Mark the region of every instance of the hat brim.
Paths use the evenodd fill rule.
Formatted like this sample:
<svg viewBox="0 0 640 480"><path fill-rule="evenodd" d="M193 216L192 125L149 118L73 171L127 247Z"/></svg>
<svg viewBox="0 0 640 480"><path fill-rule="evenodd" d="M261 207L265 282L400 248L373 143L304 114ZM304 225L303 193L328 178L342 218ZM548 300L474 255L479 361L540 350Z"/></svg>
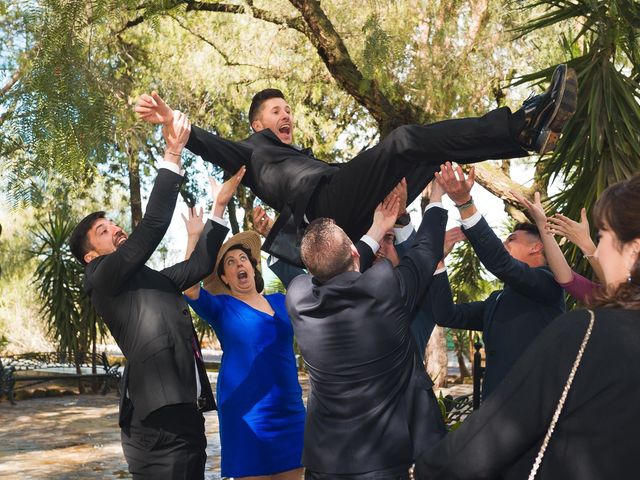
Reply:
<svg viewBox="0 0 640 480"><path fill-rule="evenodd" d="M224 294L231 294L231 290L225 285L217 274L218 265L229 249L234 246L238 245L242 245L250 250L252 256L257 262L257 269L261 272L261 240L259 235L253 231L244 231L235 235L225 242L220 249L217 256L213 272L203 280L202 287L210 293L215 295Z"/></svg>

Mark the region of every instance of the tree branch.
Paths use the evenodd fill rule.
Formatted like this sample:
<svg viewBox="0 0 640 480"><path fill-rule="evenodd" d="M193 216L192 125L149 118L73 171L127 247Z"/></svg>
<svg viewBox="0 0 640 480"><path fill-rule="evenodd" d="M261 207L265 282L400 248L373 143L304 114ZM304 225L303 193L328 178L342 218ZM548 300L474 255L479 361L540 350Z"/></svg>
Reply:
<svg viewBox="0 0 640 480"><path fill-rule="evenodd" d="M399 100L393 104L380 89L376 81L371 79L366 79L352 60L342 39L323 10L318 0L289 0L300 11L310 30L306 35L314 46L323 61L337 83L351 95L359 103L366 108L378 123L382 137L388 134L394 127L409 123L416 123L417 111L410 103Z"/></svg>
<svg viewBox="0 0 640 480"><path fill-rule="evenodd" d="M22 71L23 70L19 69L14 72L6 83L1 87L0 88L0 97L1 97L8 93L19 80L22 76Z"/></svg>

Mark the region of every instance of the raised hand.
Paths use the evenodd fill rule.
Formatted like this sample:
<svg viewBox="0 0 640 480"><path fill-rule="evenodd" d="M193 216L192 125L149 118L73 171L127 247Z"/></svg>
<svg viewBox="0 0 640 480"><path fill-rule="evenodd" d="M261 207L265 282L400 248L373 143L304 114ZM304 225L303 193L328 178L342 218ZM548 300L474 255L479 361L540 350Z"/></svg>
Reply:
<svg viewBox="0 0 640 480"><path fill-rule="evenodd" d="M594 243L590 235L589 224L586 213L586 209L582 207L581 214L581 221L577 222L561 214L556 214L547 219L547 227L550 232L554 234L563 236L573 243L578 246L585 255L592 255L596 248Z"/></svg>
<svg viewBox="0 0 640 480"><path fill-rule="evenodd" d="M205 224L203 217L203 209L201 206L199 210L195 207L190 207L188 210L188 218L181 214L183 220L189 237L195 237L199 238L204 228Z"/></svg>
<svg viewBox="0 0 640 480"><path fill-rule="evenodd" d="M274 220L268 216L265 210L260 206L256 206L252 211L252 215L253 229L264 237L268 236L270 232L274 222Z"/></svg>
<svg viewBox="0 0 640 480"><path fill-rule="evenodd" d="M447 162L441 166L440 172L435 172L435 177L437 182L456 205L461 205L469 201L471 198L470 192L474 184L475 176L475 168L471 166L468 176L465 175L462 169L459 165L454 169L450 162Z"/></svg>
<svg viewBox="0 0 640 480"><path fill-rule="evenodd" d="M531 217L538 227L538 229L542 232L547 222L547 217L541 203L539 191L534 193L534 202L531 202L519 193L515 191L508 192L522 205L527 209Z"/></svg>
<svg viewBox="0 0 640 480"><path fill-rule="evenodd" d="M442 198L445 193L444 188L440 184L435 177L429 184L430 188L428 199L429 197L429 203L442 202Z"/></svg>
<svg viewBox="0 0 640 480"><path fill-rule="evenodd" d="M391 230L394 226L397 218L400 207L400 199L393 190L378 206L375 211L372 225L366 234L373 239L380 244L387 231Z"/></svg>
<svg viewBox="0 0 640 480"><path fill-rule="evenodd" d="M392 193L398 197L399 201L400 209L398 215L402 215L406 213L408 194L406 178L402 178L400 182L396 185L392 191Z"/></svg>
<svg viewBox="0 0 640 480"><path fill-rule="evenodd" d="M444 245L444 257L446 257L452 250L456 243L466 240L466 237L461 227L453 227L445 232Z"/></svg>
<svg viewBox="0 0 640 480"><path fill-rule="evenodd" d="M179 157L189 138L191 129L191 125L186 115L178 111L174 111L173 122L169 125L164 125L162 129L163 136L167 145L167 152L175 157Z"/></svg>
<svg viewBox="0 0 640 480"><path fill-rule="evenodd" d="M215 178L209 176L211 191L214 202L213 215L217 217L221 218L227 205L235 193L246 171L246 166L242 166L238 171L221 185L216 182Z"/></svg>
<svg viewBox="0 0 640 480"><path fill-rule="evenodd" d="M155 90L150 94L143 94L138 100L134 109L140 118L148 122L158 124L170 125L173 120L173 111L163 100Z"/></svg>

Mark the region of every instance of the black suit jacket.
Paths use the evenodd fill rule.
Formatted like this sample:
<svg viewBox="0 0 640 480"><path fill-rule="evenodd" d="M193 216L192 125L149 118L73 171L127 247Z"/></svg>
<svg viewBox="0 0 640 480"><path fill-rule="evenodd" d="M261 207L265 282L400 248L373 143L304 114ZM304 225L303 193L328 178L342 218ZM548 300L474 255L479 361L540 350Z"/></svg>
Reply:
<svg viewBox="0 0 640 480"><path fill-rule="evenodd" d="M443 441L416 461L417 478L426 480L473 479L493 479L518 480L527 478L548 428L584 336L589 318L588 312L581 310L562 315L542 332L521 357L500 385L480 409L465 420L460 428L448 434ZM546 480L593 480L637 478L637 461L640 450L638 435L640 428L640 387L640 310L601 309L596 310L594 328L536 478Z"/></svg>
<svg viewBox="0 0 640 480"><path fill-rule="evenodd" d="M194 332L189 310L181 291L197 283L212 271L218 251L228 231L226 227L207 220L204 231L190 259L158 272L144 265L163 237L171 221L182 177L166 169L160 169L143 218L126 242L113 253L96 258L87 265L85 272L85 286L97 311L104 319L111 333L127 359L127 363L123 377L120 422L122 427L128 426L130 410L126 401L127 395L140 418L144 419L152 412L166 405L196 402L196 381L194 363ZM215 408L214 398L202 364L198 364L205 410Z"/></svg>
<svg viewBox="0 0 640 480"><path fill-rule="evenodd" d="M376 263L364 273L350 271L336 276L322 285L307 275L297 276L290 285L287 294L287 306L298 344L308 369L311 386L307 407L303 463L308 470L330 474L356 474L411 464L416 452L420 452L444 434L443 422L432 391L432 383L426 374L411 338L409 323L420 299L428 287L437 263L442 257L446 210L431 207L425 215L414 245L395 269L387 260Z"/></svg>
<svg viewBox="0 0 640 480"><path fill-rule="evenodd" d="M244 164L248 168L241 182L251 189L260 199L280 213L263 245L264 250L301 267L303 265L299 257L299 245L302 233L301 227L309 202L319 182L323 179L330 178L340 168L339 164L330 164L314 158L310 149L300 149L292 145L285 144L269 129L262 130L239 142L227 140L197 127L193 125L187 147L190 151L219 166L232 175Z"/></svg>
<svg viewBox="0 0 640 480"><path fill-rule="evenodd" d="M483 265L505 284L503 290L493 292L486 300L454 305L446 272L436 275L429 291L429 296L434 318L438 325L454 328L482 331L486 355L486 367L482 393L484 399L495 389L521 354L544 328L554 319L565 311L564 293L547 267L533 268L511 256L483 217L477 224L464 231Z"/></svg>

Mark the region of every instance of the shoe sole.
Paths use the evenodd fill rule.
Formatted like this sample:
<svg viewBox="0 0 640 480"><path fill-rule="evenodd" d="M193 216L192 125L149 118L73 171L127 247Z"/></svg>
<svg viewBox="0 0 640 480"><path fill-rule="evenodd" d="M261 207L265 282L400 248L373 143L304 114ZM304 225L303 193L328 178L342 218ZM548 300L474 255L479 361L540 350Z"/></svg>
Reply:
<svg viewBox="0 0 640 480"><path fill-rule="evenodd" d="M578 82L575 70L568 68L564 64L564 68L558 67L554 73L554 77L558 74L564 74L555 87L557 91L554 99L555 107L553 112L549 117L542 128L536 140L536 151L541 155L550 152L554 150L560 138L562 130L575 113L577 106Z"/></svg>

